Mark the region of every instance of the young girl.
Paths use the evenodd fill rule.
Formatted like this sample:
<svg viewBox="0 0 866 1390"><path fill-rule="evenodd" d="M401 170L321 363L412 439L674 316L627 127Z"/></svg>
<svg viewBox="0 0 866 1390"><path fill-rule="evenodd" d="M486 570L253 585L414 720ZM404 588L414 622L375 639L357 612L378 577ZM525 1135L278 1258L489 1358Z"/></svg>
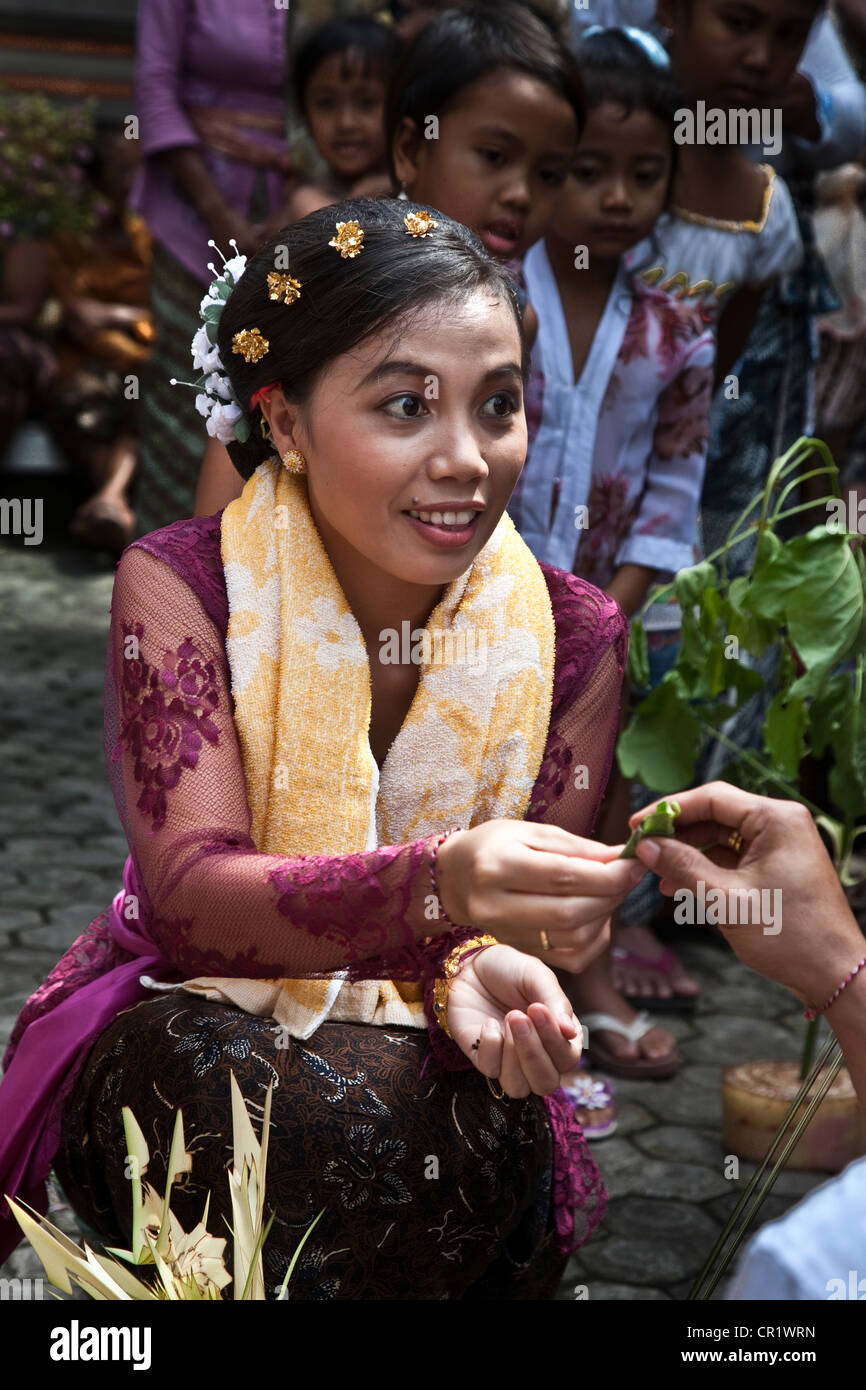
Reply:
<svg viewBox="0 0 866 1390"><path fill-rule="evenodd" d="M383 195L392 191L385 150L384 109L387 88L400 46L395 36L381 24L361 15L331 20L313 29L298 49L291 74L295 104L306 123L315 146L330 171L327 184L299 181L276 216L261 228L262 239L275 237L281 229L315 210L347 196ZM195 495L195 515L209 515L240 494L242 482L221 439L212 437L206 446Z"/></svg>
<svg viewBox="0 0 866 1390"><path fill-rule="evenodd" d="M582 113L580 85L572 56L539 19L511 0L495 5L471 5L434 17L407 50L394 74L386 107L387 144L394 174L404 194L428 208L439 209L476 232L490 253L504 262L520 256L545 230L572 159ZM239 494L240 480L229 468L225 451L210 445L196 501L197 514L207 515ZM534 336L535 318L523 295L521 300L528 336Z"/></svg>
<svg viewBox="0 0 866 1390"><path fill-rule="evenodd" d="M775 278L799 266L803 254L796 213L787 188L770 164L754 162L729 131L730 141L713 145L702 140L681 145L671 207L660 222L651 247L641 247L628 262L652 282L701 299L718 320L718 379L727 374L746 343L765 289ZM793 75L818 7L816 0L760 0L749 20L738 20L725 0L708 0L700 7L688 0L663 0L658 16L668 26L671 64L684 93L683 111L697 110L698 101L708 110L756 109L773 111ZM771 25L769 11L781 12Z"/></svg>
<svg viewBox="0 0 866 1390"><path fill-rule="evenodd" d="M390 193L384 129L384 105L388 85L399 50L398 40L382 25L361 15L331 20L313 29L298 50L292 72L294 100L319 154L326 163L330 176L325 186L300 185L284 211L284 224L343 197ZM276 225L270 229L274 235L280 228Z"/></svg>
<svg viewBox="0 0 866 1390"><path fill-rule="evenodd" d="M577 155L545 239L530 249L525 261L527 287L541 324L533 357L543 388L543 416L510 509L525 538L539 557L584 574L616 597L629 617L641 608L655 574L671 573L693 562L698 498L703 475L714 337L697 307L647 286L623 268L623 254L650 234L668 198L674 167L673 119L679 96L659 53L655 64L638 42L620 30L608 30L586 39L581 49L581 74L589 110Z"/></svg>
<svg viewBox="0 0 866 1390"><path fill-rule="evenodd" d="M639 31L608 30L586 37L578 56L588 113L577 154L545 239L530 249L525 261L527 289L540 321L533 359L542 393L542 419L509 511L536 557L586 577L616 598L628 617L642 608L654 579L664 580L696 559L698 502L704 473L715 342L698 306L650 287L623 267L624 253L647 238L667 203L675 170L674 116L681 99L658 43ZM605 957L573 984L588 1018L593 1059L624 1075L667 1075L679 1064L672 1038L636 1015L612 987ZM679 625L664 612L657 622ZM606 816L624 813L608 803Z"/></svg>
<svg viewBox="0 0 866 1390"><path fill-rule="evenodd" d="M580 85L573 58L542 21L523 7L506 0L496 6L472 5L436 17L407 50L394 76L385 112L392 169L402 190L414 200L439 208L475 231L491 254L505 262L521 255L544 233L570 165L582 117Z"/></svg>

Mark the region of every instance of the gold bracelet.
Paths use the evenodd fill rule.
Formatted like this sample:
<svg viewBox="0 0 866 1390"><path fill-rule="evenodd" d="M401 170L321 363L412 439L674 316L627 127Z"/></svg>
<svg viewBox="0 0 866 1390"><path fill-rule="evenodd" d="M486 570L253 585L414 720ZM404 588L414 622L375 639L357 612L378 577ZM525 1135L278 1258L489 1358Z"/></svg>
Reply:
<svg viewBox="0 0 866 1390"><path fill-rule="evenodd" d="M447 1023L447 1007L450 982L459 971L465 958L469 955L487 947L500 944L492 935L481 935L472 938L455 947L446 958L443 964L444 975L434 981L434 1012L438 1023L448 1037L453 1039Z"/></svg>

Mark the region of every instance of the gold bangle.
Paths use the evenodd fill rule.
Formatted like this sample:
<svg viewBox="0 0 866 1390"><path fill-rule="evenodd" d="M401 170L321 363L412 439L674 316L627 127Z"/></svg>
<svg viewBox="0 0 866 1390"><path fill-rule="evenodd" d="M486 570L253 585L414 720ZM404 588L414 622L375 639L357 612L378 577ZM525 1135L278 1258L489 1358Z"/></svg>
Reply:
<svg viewBox="0 0 866 1390"><path fill-rule="evenodd" d="M447 1015L448 994L450 982L459 971L466 956L486 947L499 944L496 938L490 935L479 935L460 944L452 950L443 963L443 974L434 981L434 1012L438 1023L448 1037L453 1039L448 1026Z"/></svg>

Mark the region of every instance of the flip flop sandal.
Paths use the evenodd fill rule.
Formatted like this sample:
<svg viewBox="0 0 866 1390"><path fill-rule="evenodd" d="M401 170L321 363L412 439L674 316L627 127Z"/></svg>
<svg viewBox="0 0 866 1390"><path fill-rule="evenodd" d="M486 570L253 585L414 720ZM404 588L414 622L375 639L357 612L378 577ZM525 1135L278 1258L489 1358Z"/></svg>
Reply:
<svg viewBox="0 0 866 1390"><path fill-rule="evenodd" d="M659 957L653 958L646 957L619 947L613 947L612 958L619 965L636 970L650 971L667 976L673 989L671 977L678 963L674 952L666 948ZM624 995L628 1003L637 1010L642 1011L693 1014L696 1010L698 997L674 993L670 997L650 996Z"/></svg>
<svg viewBox="0 0 866 1390"><path fill-rule="evenodd" d="M613 1135L617 1128L615 1089L612 1083L594 1077L587 1072L578 1076L563 1088L575 1110L582 1109L589 1111L612 1109L614 1113L608 1122L595 1123L591 1121L582 1124L583 1135L589 1141L598 1141Z"/></svg>
<svg viewBox="0 0 866 1390"><path fill-rule="evenodd" d="M635 1046L656 1024L647 1012L640 1012L632 1025L626 1025L612 1016L599 1013L581 1014L581 1021L588 1031L589 1040L587 1049L591 1066L624 1078L661 1078L671 1076L679 1070L683 1063L675 1043L669 1052L662 1057L653 1059L644 1057L624 1058L610 1050L598 1037L598 1032L605 1031L617 1033Z"/></svg>

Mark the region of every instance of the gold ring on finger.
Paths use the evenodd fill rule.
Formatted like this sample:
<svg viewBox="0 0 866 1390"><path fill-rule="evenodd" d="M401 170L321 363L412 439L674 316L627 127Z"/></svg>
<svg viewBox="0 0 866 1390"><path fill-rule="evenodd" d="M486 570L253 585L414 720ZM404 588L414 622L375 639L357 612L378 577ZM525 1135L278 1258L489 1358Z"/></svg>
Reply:
<svg viewBox="0 0 866 1390"><path fill-rule="evenodd" d="M551 948L551 944L547 932L543 928L540 932L541 949L545 952L549 951Z"/></svg>
<svg viewBox="0 0 866 1390"><path fill-rule="evenodd" d="M496 1100L501 1100L505 1098L505 1093L500 1084L498 1092L494 1087L494 1081L490 1077L486 1078L489 1090Z"/></svg>

